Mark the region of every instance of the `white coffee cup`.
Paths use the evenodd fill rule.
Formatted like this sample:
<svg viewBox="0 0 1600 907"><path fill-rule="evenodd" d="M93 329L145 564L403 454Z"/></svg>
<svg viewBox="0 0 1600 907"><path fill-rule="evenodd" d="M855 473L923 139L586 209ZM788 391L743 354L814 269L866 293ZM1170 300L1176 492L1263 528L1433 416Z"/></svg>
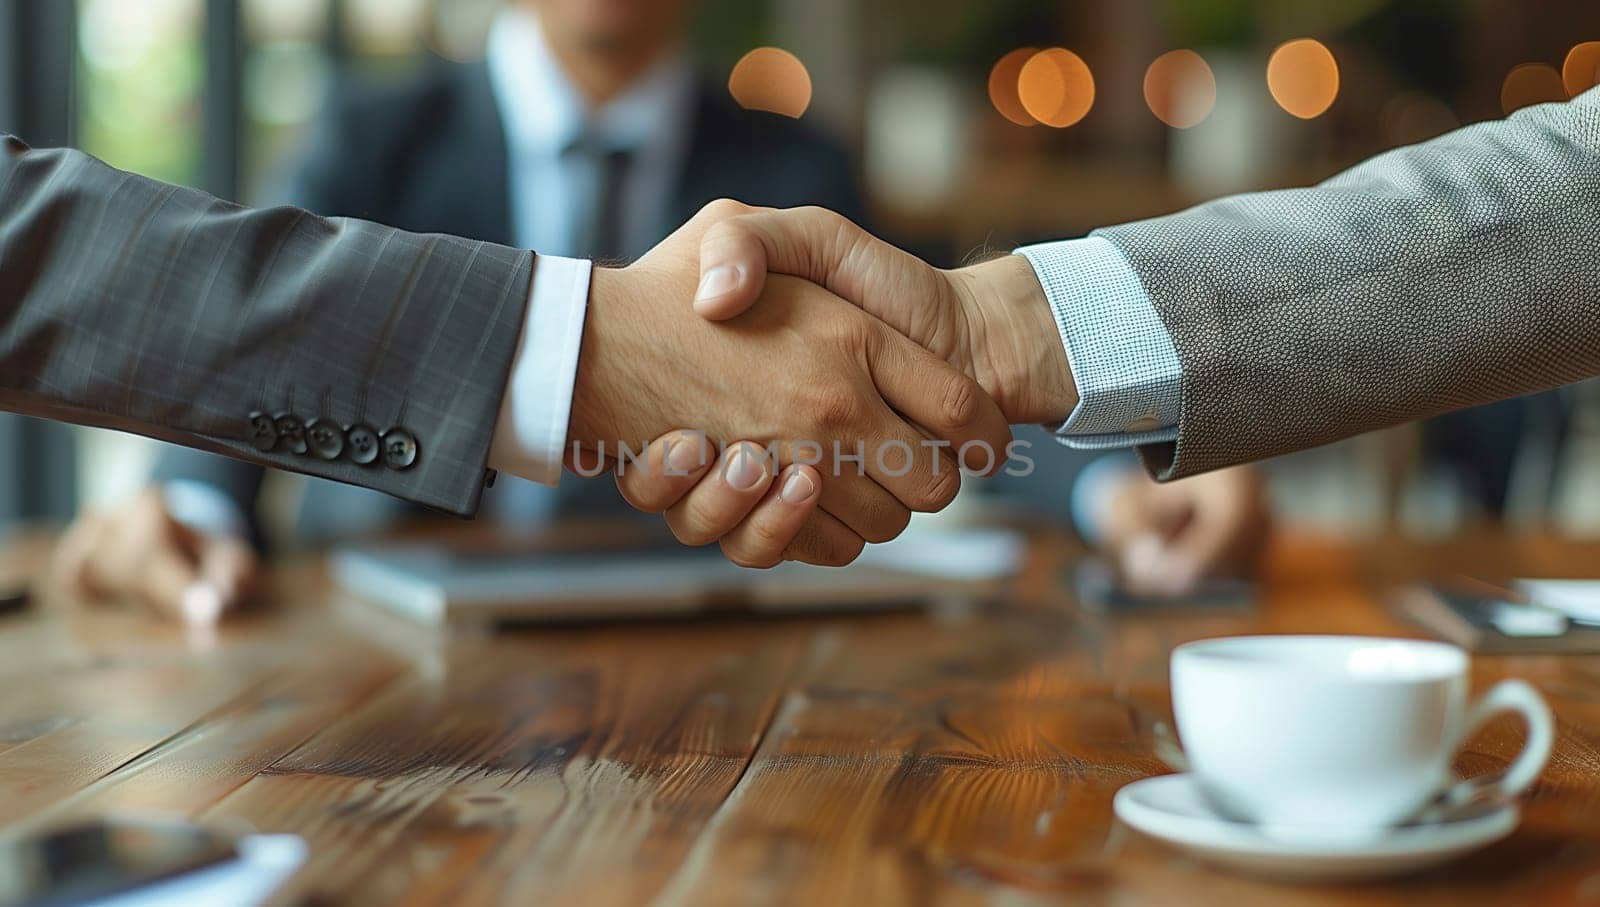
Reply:
<svg viewBox="0 0 1600 907"><path fill-rule="evenodd" d="M1203 793L1222 814L1281 831L1368 833L1412 820L1430 803L1459 792L1449 767L1457 750L1487 719L1504 712L1520 713L1527 725L1527 744L1498 784L1501 797L1515 797L1535 780L1550 755L1554 725L1546 703L1530 685L1518 680L1501 681L1468 707L1468 655L1458 647L1436 642L1345 636L1258 636L1201 640L1177 647L1170 663L1174 708L1183 754Z"/></svg>

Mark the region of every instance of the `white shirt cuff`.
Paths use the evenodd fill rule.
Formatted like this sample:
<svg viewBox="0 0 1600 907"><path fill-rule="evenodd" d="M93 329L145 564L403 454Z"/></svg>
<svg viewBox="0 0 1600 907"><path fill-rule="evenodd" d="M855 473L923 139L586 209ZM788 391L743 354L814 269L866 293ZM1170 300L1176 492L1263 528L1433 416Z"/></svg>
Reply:
<svg viewBox="0 0 1600 907"><path fill-rule="evenodd" d="M558 485L561 476L576 373L588 301L592 261L540 255L536 258L529 305L490 450L489 464L492 468L545 485Z"/></svg>
<svg viewBox="0 0 1600 907"><path fill-rule="evenodd" d="M1132 266L1113 243L1099 235L1081 239L1035 245L1015 250L1031 263L1051 306L1081 400L1063 424L1054 428L1059 439L1073 448L1100 450L1175 440L1181 415L1181 365L1170 335Z"/></svg>

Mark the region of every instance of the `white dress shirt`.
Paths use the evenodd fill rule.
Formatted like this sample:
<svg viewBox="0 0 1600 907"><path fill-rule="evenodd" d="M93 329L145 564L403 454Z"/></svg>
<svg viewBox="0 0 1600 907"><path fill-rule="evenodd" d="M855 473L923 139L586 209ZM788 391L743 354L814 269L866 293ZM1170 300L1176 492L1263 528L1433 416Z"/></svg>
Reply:
<svg viewBox="0 0 1600 907"><path fill-rule="evenodd" d="M671 52L603 106L592 110L553 56L536 15L515 6L501 13L492 27L487 46L488 73L507 141L514 239L517 245L547 255L571 257L589 252L578 248L580 225L599 200L582 196L584 161L567 152L580 141L632 153L632 159L621 190L621 236L626 253L634 257L650 249L673 227L673 196L689 150L695 86L693 68L682 51Z"/></svg>

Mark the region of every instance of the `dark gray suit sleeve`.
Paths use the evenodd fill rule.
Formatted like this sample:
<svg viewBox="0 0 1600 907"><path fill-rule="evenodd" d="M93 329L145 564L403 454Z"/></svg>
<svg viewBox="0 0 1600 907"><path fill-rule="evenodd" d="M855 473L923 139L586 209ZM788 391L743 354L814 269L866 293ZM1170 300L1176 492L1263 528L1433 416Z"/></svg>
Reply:
<svg viewBox="0 0 1600 907"><path fill-rule="evenodd" d="M360 485L462 515L476 510L503 389L523 323L532 276L532 253L444 236L410 234L356 220L324 219L295 208L249 210L188 190L117 171L78 151L31 150L9 136L0 145L0 409L138 433L271 466ZM361 464L346 454L331 460L285 448L258 450L251 417L258 413L370 426L381 433L409 432L418 441L415 462Z"/></svg>
<svg viewBox="0 0 1600 907"><path fill-rule="evenodd" d="M311 137L283 170L272 175L262 199L267 204L292 205L315 213L372 217L358 200L372 197L368 181L382 178L371 172L371 162L351 157L351 147L361 149L348 124L354 118L347 103L333 103L312 129ZM259 541L264 535L255 511L265 476L262 466L181 446L163 447L150 478L155 483L186 481L206 485L225 495L248 522L253 536Z"/></svg>
<svg viewBox="0 0 1600 907"><path fill-rule="evenodd" d="M1362 432L1600 375L1600 98L1595 89L1569 103L1530 107L1507 120L1468 127L1427 143L1383 154L1315 188L1237 196L1171 216L1100 231L1127 255L1172 337L1182 368L1182 413L1177 442L1141 451L1158 478L1173 478L1327 443Z"/></svg>

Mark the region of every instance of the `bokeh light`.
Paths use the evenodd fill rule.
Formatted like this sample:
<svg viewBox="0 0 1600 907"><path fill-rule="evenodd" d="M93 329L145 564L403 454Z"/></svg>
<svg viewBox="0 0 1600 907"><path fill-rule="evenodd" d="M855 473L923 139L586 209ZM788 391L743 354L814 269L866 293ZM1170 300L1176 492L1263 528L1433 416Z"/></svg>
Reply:
<svg viewBox="0 0 1600 907"><path fill-rule="evenodd" d="M1502 86L1501 96L1502 110L1508 115L1523 108L1543 103L1565 101L1568 97L1561 74L1552 66L1542 63L1524 63L1513 68L1506 76Z"/></svg>
<svg viewBox="0 0 1600 907"><path fill-rule="evenodd" d="M1014 50L1001 57L991 70L988 85L989 97L997 112L1008 121L1021 126L1032 126L1038 124L1023 105L1018 92L1020 76L1024 64L1037 52L1036 48L1027 47Z"/></svg>
<svg viewBox="0 0 1600 907"><path fill-rule="evenodd" d="M1279 46L1270 57L1267 70L1268 87L1275 101L1288 113L1302 119L1314 119L1328 110L1337 98L1340 86L1340 72L1334 56L1326 46L1313 38L1291 40Z"/></svg>
<svg viewBox="0 0 1600 907"><path fill-rule="evenodd" d="M245 59L244 106L253 120L269 126L292 126L310 121L322 108L333 80L333 73L326 57L318 46L309 43L285 41L264 44Z"/></svg>
<svg viewBox="0 0 1600 907"><path fill-rule="evenodd" d="M1562 73L1565 90L1569 97L1575 97L1600 84L1600 41L1591 41L1577 44L1567 55Z"/></svg>
<svg viewBox="0 0 1600 907"><path fill-rule="evenodd" d="M448 60L460 63L475 63L483 60L486 55L487 38L500 9L497 4L475 3L435 3L430 3L431 25L424 37L429 49Z"/></svg>
<svg viewBox="0 0 1600 907"><path fill-rule="evenodd" d="M776 47L758 47L745 54L734 67L729 77L729 92L744 109L760 110L800 118L808 107L812 96L812 83L804 64L792 53Z"/></svg>
<svg viewBox="0 0 1600 907"><path fill-rule="evenodd" d="M125 72L137 69L162 52L172 50L168 44L178 36L192 35L203 16L203 5L197 0L157 0L149 3L133 4L115 0L88 0L79 16L79 43L86 63L93 69ZM152 85L143 87L142 96L148 99L152 93L159 93L166 85Z"/></svg>
<svg viewBox="0 0 1600 907"><path fill-rule="evenodd" d="M1042 124L1058 128L1068 127L1082 120L1092 108L1095 98L1095 83L1089 67L1077 54L1062 48L1049 48L1035 53L1024 63L1018 78L1018 96L1026 112Z"/></svg>
<svg viewBox="0 0 1600 907"><path fill-rule="evenodd" d="M242 7L243 22L252 42L263 43L273 41L314 41L319 37L327 19L327 13L323 4L317 0L245 0Z"/></svg>
<svg viewBox="0 0 1600 907"><path fill-rule="evenodd" d="M425 0L345 0L340 9L346 31L353 47L362 53L381 56L410 54L418 48L426 28L429 3Z"/></svg>
<svg viewBox="0 0 1600 907"><path fill-rule="evenodd" d="M1214 108L1216 100L1216 81L1211 68L1199 54L1191 50L1181 49L1163 54L1150 64L1144 79L1144 97L1152 113L1166 125L1180 129L1190 128L1205 120Z"/></svg>

